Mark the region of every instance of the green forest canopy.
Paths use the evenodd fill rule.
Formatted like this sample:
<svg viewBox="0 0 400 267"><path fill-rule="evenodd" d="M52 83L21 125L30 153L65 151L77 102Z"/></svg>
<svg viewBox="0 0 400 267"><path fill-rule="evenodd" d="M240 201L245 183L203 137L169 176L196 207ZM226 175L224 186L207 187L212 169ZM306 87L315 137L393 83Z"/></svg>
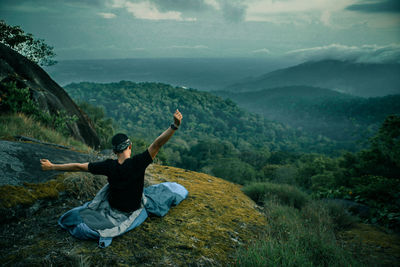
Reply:
<svg viewBox="0 0 400 267"><path fill-rule="evenodd" d="M225 100L206 92L202 92L192 89L185 89L159 83L137 83L122 81L118 83L103 84L89 83L73 83L64 88L77 102L86 101L93 105L104 107L106 114L115 120L121 130L150 142L171 124L173 111L178 108L182 112L184 119L181 129L175 138L175 143L185 144L187 146L191 146L200 140L211 139L223 140L230 143L237 149L267 148L271 150L314 152L334 152L334 144L327 139L322 137L318 140L312 139L300 132L278 123L265 120L262 116L246 112L230 100Z"/></svg>

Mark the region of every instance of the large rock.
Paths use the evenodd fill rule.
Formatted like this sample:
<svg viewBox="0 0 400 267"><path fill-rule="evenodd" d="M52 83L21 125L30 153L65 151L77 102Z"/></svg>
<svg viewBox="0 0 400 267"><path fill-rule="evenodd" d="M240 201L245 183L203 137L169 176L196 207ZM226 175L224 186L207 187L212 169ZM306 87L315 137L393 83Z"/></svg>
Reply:
<svg viewBox="0 0 400 267"><path fill-rule="evenodd" d="M85 162L95 159L94 155L86 154L70 150L58 148L46 145L0 140L0 185L22 185L24 182L33 183L45 182L51 179L53 179L62 172L54 171L42 172L40 165L40 159L45 158L54 163Z"/></svg>
<svg viewBox="0 0 400 267"><path fill-rule="evenodd" d="M25 184L21 187L11 186L0 186L0 195L4 201L2 205L11 209L17 205L17 201L27 201L24 195L31 193L39 201L46 201L40 205L30 203L26 208L28 217L18 218L13 221L3 222L0 227L0 265L21 266L57 266L61 265L76 266L231 266L236 264L235 253L237 248L247 244L261 235L266 228L266 221L263 215L257 211L255 203L242 193L239 186L212 176L176 168L151 164L147 170L145 180L147 185L168 181L180 183L189 190L189 197L177 206L172 208L163 218L151 216L143 224L129 232L114 239L110 247L103 249L98 248L97 241L84 241L76 239L57 225L57 219L66 211L89 200L100 187L99 181L106 182L86 173L75 173L39 184Z"/></svg>
<svg viewBox="0 0 400 267"><path fill-rule="evenodd" d="M64 111L71 116L75 115L78 119L75 123L70 123L68 126L73 136L77 139L96 149L100 143L98 136L90 120L78 107L64 90L54 81L50 77L42 68L18 53L4 45L0 43L0 81L6 82L11 81L16 82L18 88L24 88L28 87L31 90L34 101L39 104L41 110L47 111L51 114L56 114L57 112Z"/></svg>

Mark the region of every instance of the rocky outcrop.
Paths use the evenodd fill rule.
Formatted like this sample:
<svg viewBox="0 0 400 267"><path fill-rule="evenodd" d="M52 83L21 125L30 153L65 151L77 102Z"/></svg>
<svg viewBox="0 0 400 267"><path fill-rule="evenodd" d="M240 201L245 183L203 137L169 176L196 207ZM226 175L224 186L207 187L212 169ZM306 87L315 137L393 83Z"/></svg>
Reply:
<svg viewBox="0 0 400 267"><path fill-rule="evenodd" d="M24 88L28 87L32 93L32 98L39 106L41 110L48 111L51 115L61 111L65 111L67 115L71 116L75 115L78 119L77 121L68 125L71 132L74 137L92 147L97 148L100 142L96 132L88 117L83 113L64 90L40 67L36 64L4 45L0 43L0 81L4 82L15 81L18 88Z"/></svg>
<svg viewBox="0 0 400 267"><path fill-rule="evenodd" d="M43 172L40 167L40 158L46 158L55 163L82 162L87 162L95 159L95 155L80 153L75 151L57 148L51 146L38 144L0 140L0 185L21 185L26 182L34 183L45 182L54 178L62 172L54 171Z"/></svg>
<svg viewBox="0 0 400 267"><path fill-rule="evenodd" d="M57 225L58 218L68 210L91 199L107 180L102 176L96 176L86 173L65 173L53 179L39 183L24 183L20 186L4 185L0 186L0 217L5 210L15 210L13 219L0 222L0 265L13 266L99 266L231 266L237 263L235 259L236 249L249 243L263 233L267 224L264 215L258 211L254 202L241 192L240 187L227 181L208 175L177 168L152 164L146 171L145 184L150 185L166 181L177 182L189 190L189 197L177 206L172 208L165 217L150 216L142 225L123 235L114 239L112 245L105 249L97 248L97 241L84 241L76 239Z"/></svg>

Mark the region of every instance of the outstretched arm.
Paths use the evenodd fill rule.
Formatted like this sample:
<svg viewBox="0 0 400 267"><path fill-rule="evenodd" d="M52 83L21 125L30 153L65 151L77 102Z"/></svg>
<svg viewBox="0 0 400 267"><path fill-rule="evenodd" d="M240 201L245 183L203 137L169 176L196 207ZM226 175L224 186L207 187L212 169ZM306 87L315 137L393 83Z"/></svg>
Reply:
<svg viewBox="0 0 400 267"><path fill-rule="evenodd" d="M40 161L42 170L46 171L50 170L67 171L88 171L88 163L78 163L58 164L54 164L49 161L50 160L45 159L41 159Z"/></svg>
<svg viewBox="0 0 400 267"><path fill-rule="evenodd" d="M172 136L176 130L170 127L166 130L157 138L155 140L150 146L148 149L150 156L154 159L158 153L160 149ZM178 111L178 108L174 114L174 124L177 129L180 126L182 118L182 114Z"/></svg>

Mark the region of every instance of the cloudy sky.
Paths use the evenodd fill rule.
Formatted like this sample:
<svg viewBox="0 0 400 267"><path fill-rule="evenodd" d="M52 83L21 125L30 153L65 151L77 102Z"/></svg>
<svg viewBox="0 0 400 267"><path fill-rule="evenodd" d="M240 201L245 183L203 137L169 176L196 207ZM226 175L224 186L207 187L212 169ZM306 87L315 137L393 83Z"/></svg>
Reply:
<svg viewBox="0 0 400 267"><path fill-rule="evenodd" d="M89 59L151 57L289 57L303 59L312 59L329 57L343 59L350 58L361 61L400 61L400 0L0 0L0 19L4 19L8 25L19 25L26 31L54 46L58 60L69 59Z"/></svg>

